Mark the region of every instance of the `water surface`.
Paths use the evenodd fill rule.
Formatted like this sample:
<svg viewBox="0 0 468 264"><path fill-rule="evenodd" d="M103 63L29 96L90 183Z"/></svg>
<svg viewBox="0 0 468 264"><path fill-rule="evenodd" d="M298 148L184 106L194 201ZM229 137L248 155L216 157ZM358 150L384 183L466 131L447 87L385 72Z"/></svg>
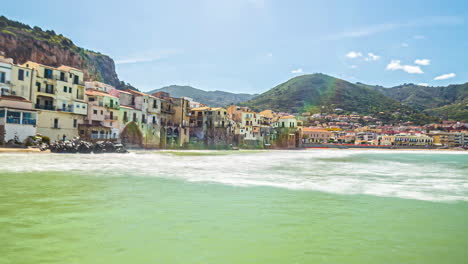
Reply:
<svg viewBox="0 0 468 264"><path fill-rule="evenodd" d="M304 151L231 151L140 152L128 154L81 155L65 154L0 154L0 263L467 263L468 256L468 155L461 152L415 152L376 150L308 150Z"/></svg>

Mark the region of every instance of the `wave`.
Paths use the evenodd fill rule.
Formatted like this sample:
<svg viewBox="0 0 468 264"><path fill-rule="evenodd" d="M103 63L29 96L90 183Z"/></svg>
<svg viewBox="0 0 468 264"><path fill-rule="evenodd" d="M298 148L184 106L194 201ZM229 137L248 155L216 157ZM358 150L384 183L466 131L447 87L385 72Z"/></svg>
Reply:
<svg viewBox="0 0 468 264"><path fill-rule="evenodd" d="M91 155L69 154L0 154L0 172L16 175L38 172L59 172L76 173L82 175L117 177L157 177L182 180L190 182L211 182L242 187L265 186L295 190L308 190L351 195L358 194L432 201L468 201L468 155L463 152L429 152L370 150L284 150L282 151L182 151L139 152L127 154L107 154Z"/></svg>

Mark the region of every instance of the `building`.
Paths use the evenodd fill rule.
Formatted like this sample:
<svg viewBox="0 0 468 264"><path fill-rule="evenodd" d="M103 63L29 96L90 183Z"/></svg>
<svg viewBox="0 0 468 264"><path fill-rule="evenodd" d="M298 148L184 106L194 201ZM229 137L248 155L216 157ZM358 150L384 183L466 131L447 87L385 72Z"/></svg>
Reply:
<svg viewBox="0 0 468 264"><path fill-rule="evenodd" d="M106 90L98 90L95 88L88 88L86 91L86 95L88 103L88 113L83 123L79 125L79 134L81 138L90 141L107 140L116 141L119 137L119 121L118 121L120 105L118 97L113 96L108 93L104 92Z"/></svg>
<svg viewBox="0 0 468 264"><path fill-rule="evenodd" d="M302 122L298 121L294 116L290 116L286 115L287 116L282 116L277 119L273 124L273 126L277 132L276 145L281 148L291 148L300 147L302 143Z"/></svg>
<svg viewBox="0 0 468 264"><path fill-rule="evenodd" d="M227 109L219 107L211 108L209 107L191 108L190 122L191 134L191 140L194 142L202 142L202 143L210 146L219 145L225 146L233 144L234 140L235 123L229 118Z"/></svg>
<svg viewBox="0 0 468 264"><path fill-rule="evenodd" d="M329 131L325 129L321 128L309 128L303 127L305 128L302 128L303 139L303 143L309 144L312 143L327 143L330 139L332 137L332 133Z"/></svg>
<svg viewBox="0 0 468 264"><path fill-rule="evenodd" d="M432 146L433 144L433 138L429 136L420 134L414 135L402 133L401 134L397 134L393 137L395 137L394 141L394 145L399 146Z"/></svg>
<svg viewBox="0 0 468 264"><path fill-rule="evenodd" d="M11 140L18 142L24 142L28 137L36 135L37 111L33 109L31 101L21 97L8 95L0 96L0 143L5 143Z"/></svg>
<svg viewBox="0 0 468 264"><path fill-rule="evenodd" d="M11 93L11 87L12 71L13 59L9 58L5 58L1 52L0 54L0 96L10 95Z"/></svg>
<svg viewBox="0 0 468 264"><path fill-rule="evenodd" d="M84 73L77 69L63 65L57 68L47 66L30 61L28 61L21 66L32 69L32 81L33 85L31 95L31 100L34 104L34 108L38 111L37 133L48 136L53 141L71 139L78 136L78 125L83 123L88 112L85 97L85 91L83 79Z"/></svg>

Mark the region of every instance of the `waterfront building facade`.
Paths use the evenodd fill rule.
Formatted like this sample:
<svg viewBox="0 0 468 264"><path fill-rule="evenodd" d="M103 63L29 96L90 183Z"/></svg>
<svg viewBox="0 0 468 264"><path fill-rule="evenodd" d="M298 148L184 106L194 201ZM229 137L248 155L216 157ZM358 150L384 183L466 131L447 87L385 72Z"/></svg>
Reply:
<svg viewBox="0 0 468 264"><path fill-rule="evenodd" d="M32 69L33 75L32 81L33 85L31 95L31 100L34 104L34 108L38 111L37 133L48 136L53 141L72 139L78 136L78 125L83 123L84 119L87 115L87 104L85 100L85 91L83 79L84 73L77 69L66 66L61 66L57 68L47 66L30 61L28 61L21 66Z"/></svg>
<svg viewBox="0 0 468 264"><path fill-rule="evenodd" d="M3 144L11 140L18 143L24 142L28 137L36 135L37 111L33 109L31 101L21 97L9 95L0 96L0 143Z"/></svg>

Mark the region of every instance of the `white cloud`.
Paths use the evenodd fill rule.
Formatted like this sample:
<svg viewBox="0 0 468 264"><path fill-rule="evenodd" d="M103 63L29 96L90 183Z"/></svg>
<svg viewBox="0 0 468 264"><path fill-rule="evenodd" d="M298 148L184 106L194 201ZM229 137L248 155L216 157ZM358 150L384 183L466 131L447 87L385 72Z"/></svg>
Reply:
<svg viewBox="0 0 468 264"><path fill-rule="evenodd" d="M407 47L410 45L407 43L401 43L401 46L403 47Z"/></svg>
<svg viewBox="0 0 468 264"><path fill-rule="evenodd" d="M299 74L303 73L303 69L301 68L297 68L299 69L293 70L290 72L294 74Z"/></svg>
<svg viewBox="0 0 468 264"><path fill-rule="evenodd" d="M352 69L355 69L359 66L355 65L350 65L349 67Z"/></svg>
<svg viewBox="0 0 468 264"><path fill-rule="evenodd" d="M389 70L393 71L398 70L402 70L408 73L413 74L420 74L424 73L419 66L407 65L401 65L401 61L397 60L393 60L387 65L386 69Z"/></svg>
<svg viewBox="0 0 468 264"><path fill-rule="evenodd" d="M273 57L273 54L271 53L267 53L266 56L269 57Z"/></svg>
<svg viewBox="0 0 468 264"><path fill-rule="evenodd" d="M347 53L346 56L347 57L352 59L360 57L362 57L362 53L360 52L351 51Z"/></svg>
<svg viewBox="0 0 468 264"><path fill-rule="evenodd" d="M416 39L425 39L425 36L423 35L414 35L413 38Z"/></svg>
<svg viewBox="0 0 468 264"><path fill-rule="evenodd" d="M418 65L426 66L430 65L430 60L428 59L417 59L413 62Z"/></svg>
<svg viewBox="0 0 468 264"><path fill-rule="evenodd" d="M456 76L456 74L454 73L447 73L449 74L445 74L435 77L434 80L443 80L452 78Z"/></svg>
<svg viewBox="0 0 468 264"><path fill-rule="evenodd" d="M418 83L417 85L426 87L430 85L427 83Z"/></svg>
<svg viewBox="0 0 468 264"><path fill-rule="evenodd" d="M365 58L366 61L375 61L379 59L381 57L377 55L372 53L368 53L368 57Z"/></svg>

